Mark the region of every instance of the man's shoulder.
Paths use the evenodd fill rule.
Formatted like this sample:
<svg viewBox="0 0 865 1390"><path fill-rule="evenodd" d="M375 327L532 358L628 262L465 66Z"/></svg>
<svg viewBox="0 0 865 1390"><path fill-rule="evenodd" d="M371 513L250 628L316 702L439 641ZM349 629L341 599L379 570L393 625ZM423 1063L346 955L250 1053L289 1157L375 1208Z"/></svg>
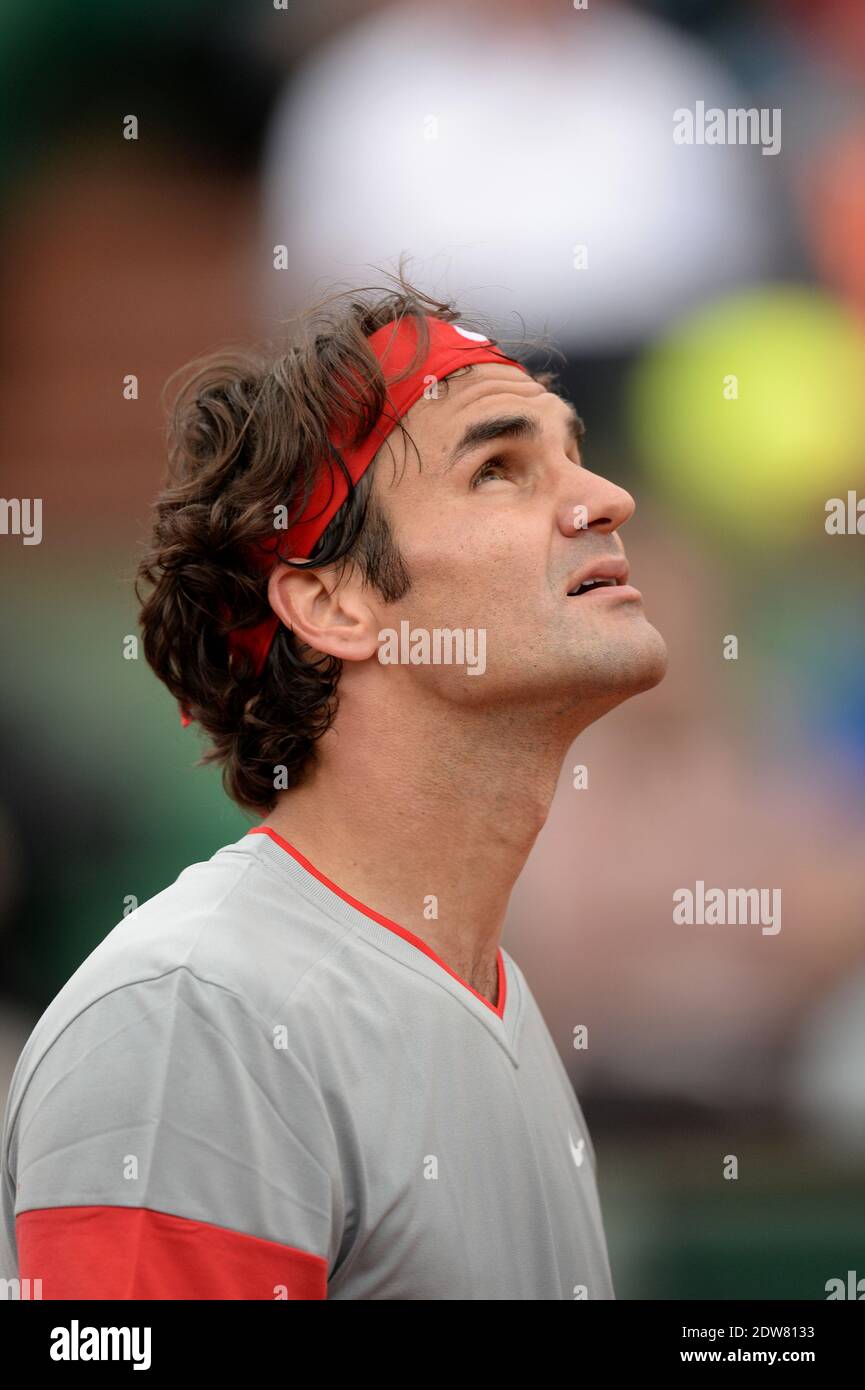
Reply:
<svg viewBox="0 0 865 1390"><path fill-rule="evenodd" d="M262 836L247 836L218 850L210 859L186 866L174 882L121 919L77 969L40 1016L19 1059L12 1087L19 1090L47 1054L72 1035L87 1039L89 1047L147 1016L163 1015L165 1029L174 1028L177 1009L199 1010L204 1025L244 1038L279 1030L309 1042L308 1014L325 1024L330 1000L334 1014L340 1009L340 989L328 983L329 970L348 935L345 926L333 921L271 867L261 847Z"/></svg>
<svg viewBox="0 0 865 1390"><path fill-rule="evenodd" d="M18 1222L36 1232L68 1210L84 1208L98 1219L132 1208L268 1241L327 1260L341 1240L340 1172L336 1138L320 1074L340 992L328 978L309 996L335 950L329 923L314 918L278 881L274 889L252 846L250 855L232 845L183 871L172 885L127 916L87 958L41 1016L17 1063L6 1107L0 1151L0 1229L6 1244L0 1267L10 1264ZM179 1250L190 1241L172 1227L168 1234ZM77 1247L81 1232L67 1229L64 1238ZM109 1248L119 1228L110 1225L104 1244Z"/></svg>
<svg viewBox="0 0 865 1390"><path fill-rule="evenodd" d="M119 921L68 982L123 983L168 971L181 964L201 979L230 988L267 1012L274 992L283 996L346 936L345 928L333 921L289 879L275 872L262 836L247 835L218 849L209 860L194 863L184 868L175 881Z"/></svg>

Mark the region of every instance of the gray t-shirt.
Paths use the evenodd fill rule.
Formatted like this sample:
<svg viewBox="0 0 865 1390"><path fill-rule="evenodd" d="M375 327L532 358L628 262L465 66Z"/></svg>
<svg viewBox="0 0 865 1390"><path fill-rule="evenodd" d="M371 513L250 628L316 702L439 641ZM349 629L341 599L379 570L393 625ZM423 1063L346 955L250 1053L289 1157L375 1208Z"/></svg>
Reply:
<svg viewBox="0 0 865 1390"><path fill-rule="evenodd" d="M19 1296L51 1298L612 1299L614 1295L596 1186L595 1154L579 1103L525 978L511 956L500 950L498 1005L483 999L416 936L347 895L274 832L258 827L180 874L175 882L123 919L81 965L39 1020L19 1059L5 1111L0 1182L0 1278L34 1281Z"/></svg>

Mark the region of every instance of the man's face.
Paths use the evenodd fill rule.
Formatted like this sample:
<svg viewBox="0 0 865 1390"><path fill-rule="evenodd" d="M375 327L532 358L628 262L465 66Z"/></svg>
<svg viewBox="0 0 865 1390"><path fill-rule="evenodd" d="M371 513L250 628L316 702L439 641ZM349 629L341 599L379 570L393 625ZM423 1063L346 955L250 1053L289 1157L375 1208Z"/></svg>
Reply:
<svg viewBox="0 0 865 1390"><path fill-rule="evenodd" d="M403 420L420 454L395 429L377 460L374 483L413 583L398 603L375 605L383 627L398 629L403 619L414 629L486 629L485 671L468 678L465 669L444 665L411 666L408 671L451 702L534 703L557 714L594 701L596 714L659 682L666 668L666 644L645 616L642 598L625 582L576 597L568 593L601 562L625 560L618 528L632 516L636 503L625 490L582 467L572 407L521 371L505 364L480 364L440 385L437 398L418 401ZM519 415L527 424L461 449L468 428Z"/></svg>

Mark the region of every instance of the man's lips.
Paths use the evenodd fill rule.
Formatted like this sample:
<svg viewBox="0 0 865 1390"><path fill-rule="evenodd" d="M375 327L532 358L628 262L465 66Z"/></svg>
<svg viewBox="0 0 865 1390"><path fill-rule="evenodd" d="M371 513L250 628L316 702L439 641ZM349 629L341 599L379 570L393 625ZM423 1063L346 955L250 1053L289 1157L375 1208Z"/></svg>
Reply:
<svg viewBox="0 0 865 1390"><path fill-rule="evenodd" d="M628 583L630 570L628 562L623 555L605 557L588 563L579 571L571 575L567 582L567 597L600 598L641 599L640 591ZM581 590L582 585L596 585Z"/></svg>
<svg viewBox="0 0 865 1390"><path fill-rule="evenodd" d="M578 597L587 601L609 601L642 600L642 594L636 587L629 584L613 584L609 585L601 585L578 596Z"/></svg>

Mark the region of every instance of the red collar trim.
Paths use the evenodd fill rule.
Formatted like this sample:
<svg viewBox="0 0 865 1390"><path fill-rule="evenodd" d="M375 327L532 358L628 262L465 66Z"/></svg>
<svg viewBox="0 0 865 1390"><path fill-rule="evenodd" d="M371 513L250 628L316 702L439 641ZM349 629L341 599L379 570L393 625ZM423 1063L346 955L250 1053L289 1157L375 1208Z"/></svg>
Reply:
<svg viewBox="0 0 865 1390"><path fill-rule="evenodd" d="M426 942L397 923L377 912L348 894L314 867L297 849L270 827L258 826L250 829L246 834L264 834L294 858L303 868L344 901L380 925L394 932L433 960L453 978L500 1018L504 1015L507 991L506 972L501 947L497 953L498 983L498 1004L495 1006L450 968Z"/></svg>

